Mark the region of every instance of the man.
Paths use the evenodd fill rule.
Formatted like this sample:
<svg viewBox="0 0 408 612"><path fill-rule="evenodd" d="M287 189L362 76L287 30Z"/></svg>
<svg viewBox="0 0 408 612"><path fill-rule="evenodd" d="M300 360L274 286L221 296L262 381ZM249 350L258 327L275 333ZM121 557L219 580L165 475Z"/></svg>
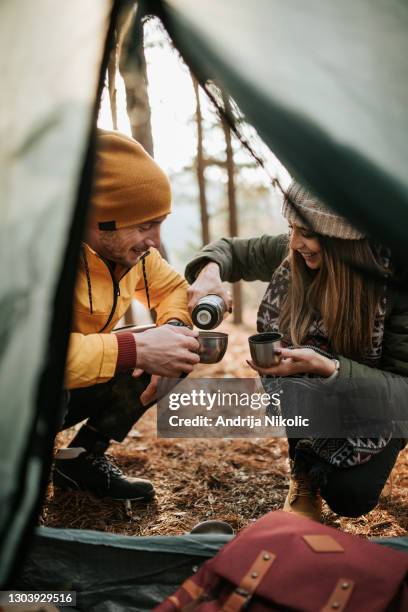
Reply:
<svg viewBox="0 0 408 612"><path fill-rule="evenodd" d="M122 441L136 421L153 402L154 383L149 375L177 377L190 372L199 360L197 333L187 327L191 322L187 307L187 282L159 255L161 225L171 210L171 193L168 178L141 146L131 138L115 132L99 131L98 135L95 184L92 196L85 240L82 246L73 304L73 322L66 367L65 386L69 396L63 429L88 418L66 449L60 449L55 460L54 484L63 488L86 489L98 495L121 499L150 500L154 494L153 485L147 480L127 477L104 455L112 439ZM114 334L110 333L129 307L133 296L157 312L157 327L137 334L129 332Z"/></svg>

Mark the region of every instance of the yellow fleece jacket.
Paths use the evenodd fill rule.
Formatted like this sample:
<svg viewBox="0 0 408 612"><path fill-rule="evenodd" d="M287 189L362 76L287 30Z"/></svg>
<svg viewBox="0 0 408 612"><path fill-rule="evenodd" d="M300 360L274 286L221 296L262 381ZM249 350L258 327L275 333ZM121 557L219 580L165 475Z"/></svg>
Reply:
<svg viewBox="0 0 408 612"><path fill-rule="evenodd" d="M93 250L84 243L75 288L73 307L73 321L68 351L65 375L65 388L70 389L89 386L107 381L115 375L118 353L117 335L109 333L128 309L134 297L147 307L147 300L141 260L131 269L122 269L119 282L115 282L108 264ZM187 307L187 282L161 256L157 250L152 248L145 259L145 264L151 308L157 311L157 324L160 325L173 318L181 319L185 324L192 324Z"/></svg>

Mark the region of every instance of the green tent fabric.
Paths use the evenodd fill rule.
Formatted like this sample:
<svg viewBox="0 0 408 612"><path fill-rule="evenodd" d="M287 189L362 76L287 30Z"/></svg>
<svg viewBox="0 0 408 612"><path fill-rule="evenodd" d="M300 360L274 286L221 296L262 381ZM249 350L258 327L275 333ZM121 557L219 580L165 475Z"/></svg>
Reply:
<svg viewBox="0 0 408 612"><path fill-rule="evenodd" d="M27 3L8 0L0 4L0 60L2 64L2 118L0 130L1 182L2 188L0 227L1 256L0 261L0 378L1 400L0 449L0 583L4 581L30 514L37 503L43 457L31 438L35 429L40 434L47 430L46 407L37 419L36 403L40 381L47 361L48 340L53 314L53 302L60 275L85 152L88 142L100 65L111 6L108 0L73 1L62 5L48 0ZM68 331L61 329L62 338Z"/></svg>
<svg viewBox="0 0 408 612"><path fill-rule="evenodd" d="M0 33L3 105L0 146L2 198L0 222L0 378L1 400L0 425L0 585L6 582L18 554L29 545L33 519L44 485L44 465L50 459L52 422L58 409L69 324L67 313L74 284L75 260L85 217L86 192L90 184L92 130L99 69L105 60L104 45L115 22L120 0L74 0L70 2L5 0L0 4ZM407 140L408 112L406 79L408 8L403 1L358 0L345 4L330 0L291 1L259 0L255 3L211 0L144 2L145 10L157 12L199 78L215 77L235 99L263 139L297 177L334 206L381 238L405 251L408 210ZM116 563L123 539L113 535L42 531L37 537L24 571L28 581L30 563L44 550L43 562L58 571L56 562L61 551L73 569L85 548L82 569L95 562L95 546L107 568ZM178 539L156 540L138 540L153 555L180 555ZM197 556L206 556L212 539L200 539ZM197 551L190 549L181 565L187 572ZM41 562L31 574L32 585L41 574ZM144 554L135 538L131 554ZM126 573L125 592L133 576ZM158 562L166 576L166 562ZM99 586L92 576L95 592Z"/></svg>
<svg viewBox="0 0 408 612"><path fill-rule="evenodd" d="M99 612L115 612L122 610L133 612L150 609L176 590L181 583L194 572L200 564L217 553L231 537L223 535L201 535L139 537L121 536L83 530L60 530L40 527L37 531L32 550L18 582L18 588L28 590L71 590L77 592L76 609Z"/></svg>
<svg viewBox="0 0 408 612"><path fill-rule="evenodd" d="M222 546L230 540L231 536L223 535L198 535L139 537L120 536L83 530L63 530L40 528L36 533L34 545L18 583L19 589L32 590L71 590L77 592L77 601L75 609L91 612L140 612L151 609L166 597L174 592L183 581L194 573L199 565L216 554ZM376 538L376 542L408 553L408 538Z"/></svg>
<svg viewBox="0 0 408 612"><path fill-rule="evenodd" d="M237 102L249 121L290 172L335 208L384 241L406 254L406 229L408 222L408 176L406 169L408 158L408 35L408 4L399 0L356 0L349 2L334 0L259 0L252 2L205 0L168 0L155 4L179 50L202 80L215 77ZM149 1L145 10L152 10Z"/></svg>

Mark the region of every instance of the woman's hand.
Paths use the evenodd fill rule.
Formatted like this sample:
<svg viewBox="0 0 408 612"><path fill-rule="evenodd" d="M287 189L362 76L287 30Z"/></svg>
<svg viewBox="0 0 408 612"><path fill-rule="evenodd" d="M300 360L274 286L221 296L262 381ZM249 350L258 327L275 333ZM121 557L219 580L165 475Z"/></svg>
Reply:
<svg viewBox="0 0 408 612"><path fill-rule="evenodd" d="M190 314L199 300L206 295L213 294L220 296L224 301L227 307L227 311L232 312L232 299L230 293L224 286L221 280L219 266L215 262L211 262L202 269L194 283L189 288L187 292L188 302L188 307Z"/></svg>
<svg viewBox="0 0 408 612"><path fill-rule="evenodd" d="M281 356L281 361L278 365L267 368L261 368L252 362L247 360L248 365L260 374L264 375L281 376L281 377L302 374L315 374L321 377L329 377L335 371L336 367L334 360L328 358L318 353L312 349L307 348L289 349L281 348L274 351Z"/></svg>

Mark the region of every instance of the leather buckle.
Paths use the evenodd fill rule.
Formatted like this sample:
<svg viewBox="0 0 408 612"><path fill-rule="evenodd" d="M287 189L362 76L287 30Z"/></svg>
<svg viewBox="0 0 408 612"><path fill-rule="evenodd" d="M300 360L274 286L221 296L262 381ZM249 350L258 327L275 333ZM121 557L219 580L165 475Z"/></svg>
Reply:
<svg viewBox="0 0 408 612"><path fill-rule="evenodd" d="M252 597L253 593L251 593L240 587L237 587L234 591L234 593L244 598L244 600L240 608L242 610L246 609Z"/></svg>
<svg viewBox="0 0 408 612"><path fill-rule="evenodd" d="M268 551L262 550L258 555L251 565L238 586L234 589L221 608L221 612L235 612L246 608L260 583L276 557L277 556Z"/></svg>

